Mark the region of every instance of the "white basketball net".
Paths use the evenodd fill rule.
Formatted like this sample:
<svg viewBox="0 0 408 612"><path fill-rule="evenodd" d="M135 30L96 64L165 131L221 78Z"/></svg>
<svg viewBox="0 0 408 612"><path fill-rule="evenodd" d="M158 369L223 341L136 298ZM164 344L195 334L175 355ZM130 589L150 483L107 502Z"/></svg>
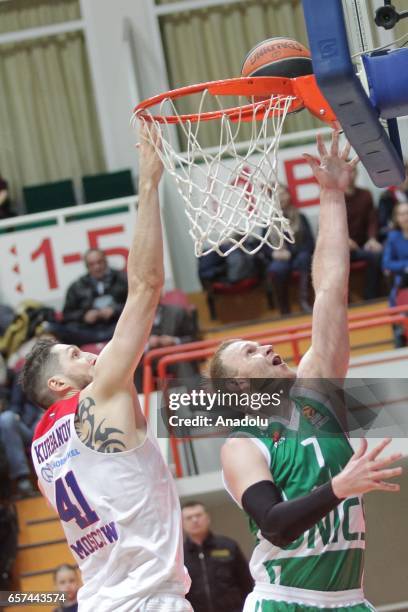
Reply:
<svg viewBox="0 0 408 612"><path fill-rule="evenodd" d="M260 105L254 105L252 119L248 122L251 127L251 136L243 148L239 141L239 135L242 122L240 116L232 120L226 113L216 120L219 132L219 146L212 149L203 149L199 141L200 134L209 124L203 121L192 122L179 120L178 124L184 133L188 144L186 152L180 153L172 143L177 141L174 125L165 121L166 114L180 116L172 99L166 98L160 105L160 114L165 120L159 123L150 115L148 119L142 118L151 137L155 128L162 133L162 147L156 149L165 167L175 181L179 192L183 198L197 257L216 251L220 256L226 256L238 248L249 254L256 254L265 244L272 249L281 249L285 240L294 243L291 228L280 207L277 171L279 142L287 112L294 97L276 96L262 102L262 107L267 106L263 119L258 120L254 118ZM203 90L200 104L200 112L203 107L208 90ZM221 110L222 106L217 96L210 96L216 99Z"/></svg>

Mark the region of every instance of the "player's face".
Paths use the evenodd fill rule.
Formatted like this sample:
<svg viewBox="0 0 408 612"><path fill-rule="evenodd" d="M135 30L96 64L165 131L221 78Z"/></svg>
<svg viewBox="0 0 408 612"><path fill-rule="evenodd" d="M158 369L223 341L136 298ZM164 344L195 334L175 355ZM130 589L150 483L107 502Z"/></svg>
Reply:
<svg viewBox="0 0 408 612"><path fill-rule="evenodd" d="M82 389L92 382L94 374L95 365L97 356L91 353L82 351L75 345L71 345L57 344L52 350L58 354L61 367L61 372L64 377L78 389Z"/></svg>
<svg viewBox="0 0 408 612"><path fill-rule="evenodd" d="M222 360L224 365L232 375L241 378L295 378L296 374L287 365L282 359L279 354L275 353L272 345L261 345L255 342L250 341L238 340L227 347L222 353Z"/></svg>
<svg viewBox="0 0 408 612"><path fill-rule="evenodd" d="M200 505L196 505L182 509L183 528L186 534L191 537L204 537L209 532L210 524L210 518L204 507Z"/></svg>
<svg viewBox="0 0 408 612"><path fill-rule="evenodd" d="M76 602L77 592L79 588L79 581L76 572L67 568L59 570L56 576L55 580L55 584L58 591L65 594L69 600L67 601Z"/></svg>

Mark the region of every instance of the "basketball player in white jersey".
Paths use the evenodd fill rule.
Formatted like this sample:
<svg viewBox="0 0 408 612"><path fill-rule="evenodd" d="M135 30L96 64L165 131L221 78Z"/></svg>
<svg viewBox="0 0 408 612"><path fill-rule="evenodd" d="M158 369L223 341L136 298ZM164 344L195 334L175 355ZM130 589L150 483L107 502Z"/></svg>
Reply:
<svg viewBox="0 0 408 612"><path fill-rule="evenodd" d="M128 258L128 297L112 339L98 357L73 346L43 341L38 343L27 358L23 376L23 384L29 399L43 407L46 411L35 433L32 448L32 456L42 492L59 514L70 549L82 573L83 585L78 594L79 612L189 612L192 608L183 596L190 586L183 564L181 517L179 503L174 483L155 441L148 432L133 382L134 371L142 355L150 331L163 283L163 250L158 191L162 170L162 163L141 127L139 202L137 223Z"/></svg>

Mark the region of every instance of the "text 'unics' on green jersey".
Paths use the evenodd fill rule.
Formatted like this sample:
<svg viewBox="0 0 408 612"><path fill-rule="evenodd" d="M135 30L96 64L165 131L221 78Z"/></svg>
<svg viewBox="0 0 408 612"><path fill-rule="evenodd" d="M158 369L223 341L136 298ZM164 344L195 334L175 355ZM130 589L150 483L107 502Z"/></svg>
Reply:
<svg viewBox="0 0 408 612"><path fill-rule="evenodd" d="M257 540L250 564L251 573L256 582L319 591L343 591L361 588L362 583L365 542L365 524L362 497L353 497L345 500L313 527L305 532L295 541L283 548L275 546L263 537L254 521L250 518L250 527ZM291 400L293 409L289 423L271 419L267 430L241 430L238 435L250 436L263 453L268 463L273 480L285 500L295 499L308 494L315 488L329 481L343 469L353 454L348 438L324 396L312 390L299 388L296 384Z"/></svg>

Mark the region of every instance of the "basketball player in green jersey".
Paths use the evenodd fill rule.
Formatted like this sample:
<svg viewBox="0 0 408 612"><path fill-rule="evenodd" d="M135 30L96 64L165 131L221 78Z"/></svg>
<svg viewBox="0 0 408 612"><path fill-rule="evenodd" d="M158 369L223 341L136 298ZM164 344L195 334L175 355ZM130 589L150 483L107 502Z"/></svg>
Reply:
<svg viewBox="0 0 408 612"><path fill-rule="evenodd" d="M364 439L354 455L345 432L345 414L336 415L331 402L314 379L344 379L349 365L349 345L347 315L349 268L349 239L344 195L358 160L348 161L350 146L339 152L339 133L334 131L329 153L320 135L317 140L320 163L310 156L305 156L321 188L319 232L313 264L313 283L315 291L312 331L312 345L301 361L296 373L290 370L271 346L261 346L254 342L239 340L229 341L220 346L211 363L211 379L231 378L296 379L287 403L288 418L271 417L269 431L250 436L229 438L222 450L222 464L226 486L233 498L248 514L256 542L250 565L256 586L245 602L244 612L320 612L324 611L357 612L374 609L365 600L362 585L365 530L362 495L373 490L396 492L400 487L387 481L401 474L401 467L389 467L402 457L398 453L383 459L381 453L391 440L385 440L371 452L367 452L367 443Z"/></svg>

